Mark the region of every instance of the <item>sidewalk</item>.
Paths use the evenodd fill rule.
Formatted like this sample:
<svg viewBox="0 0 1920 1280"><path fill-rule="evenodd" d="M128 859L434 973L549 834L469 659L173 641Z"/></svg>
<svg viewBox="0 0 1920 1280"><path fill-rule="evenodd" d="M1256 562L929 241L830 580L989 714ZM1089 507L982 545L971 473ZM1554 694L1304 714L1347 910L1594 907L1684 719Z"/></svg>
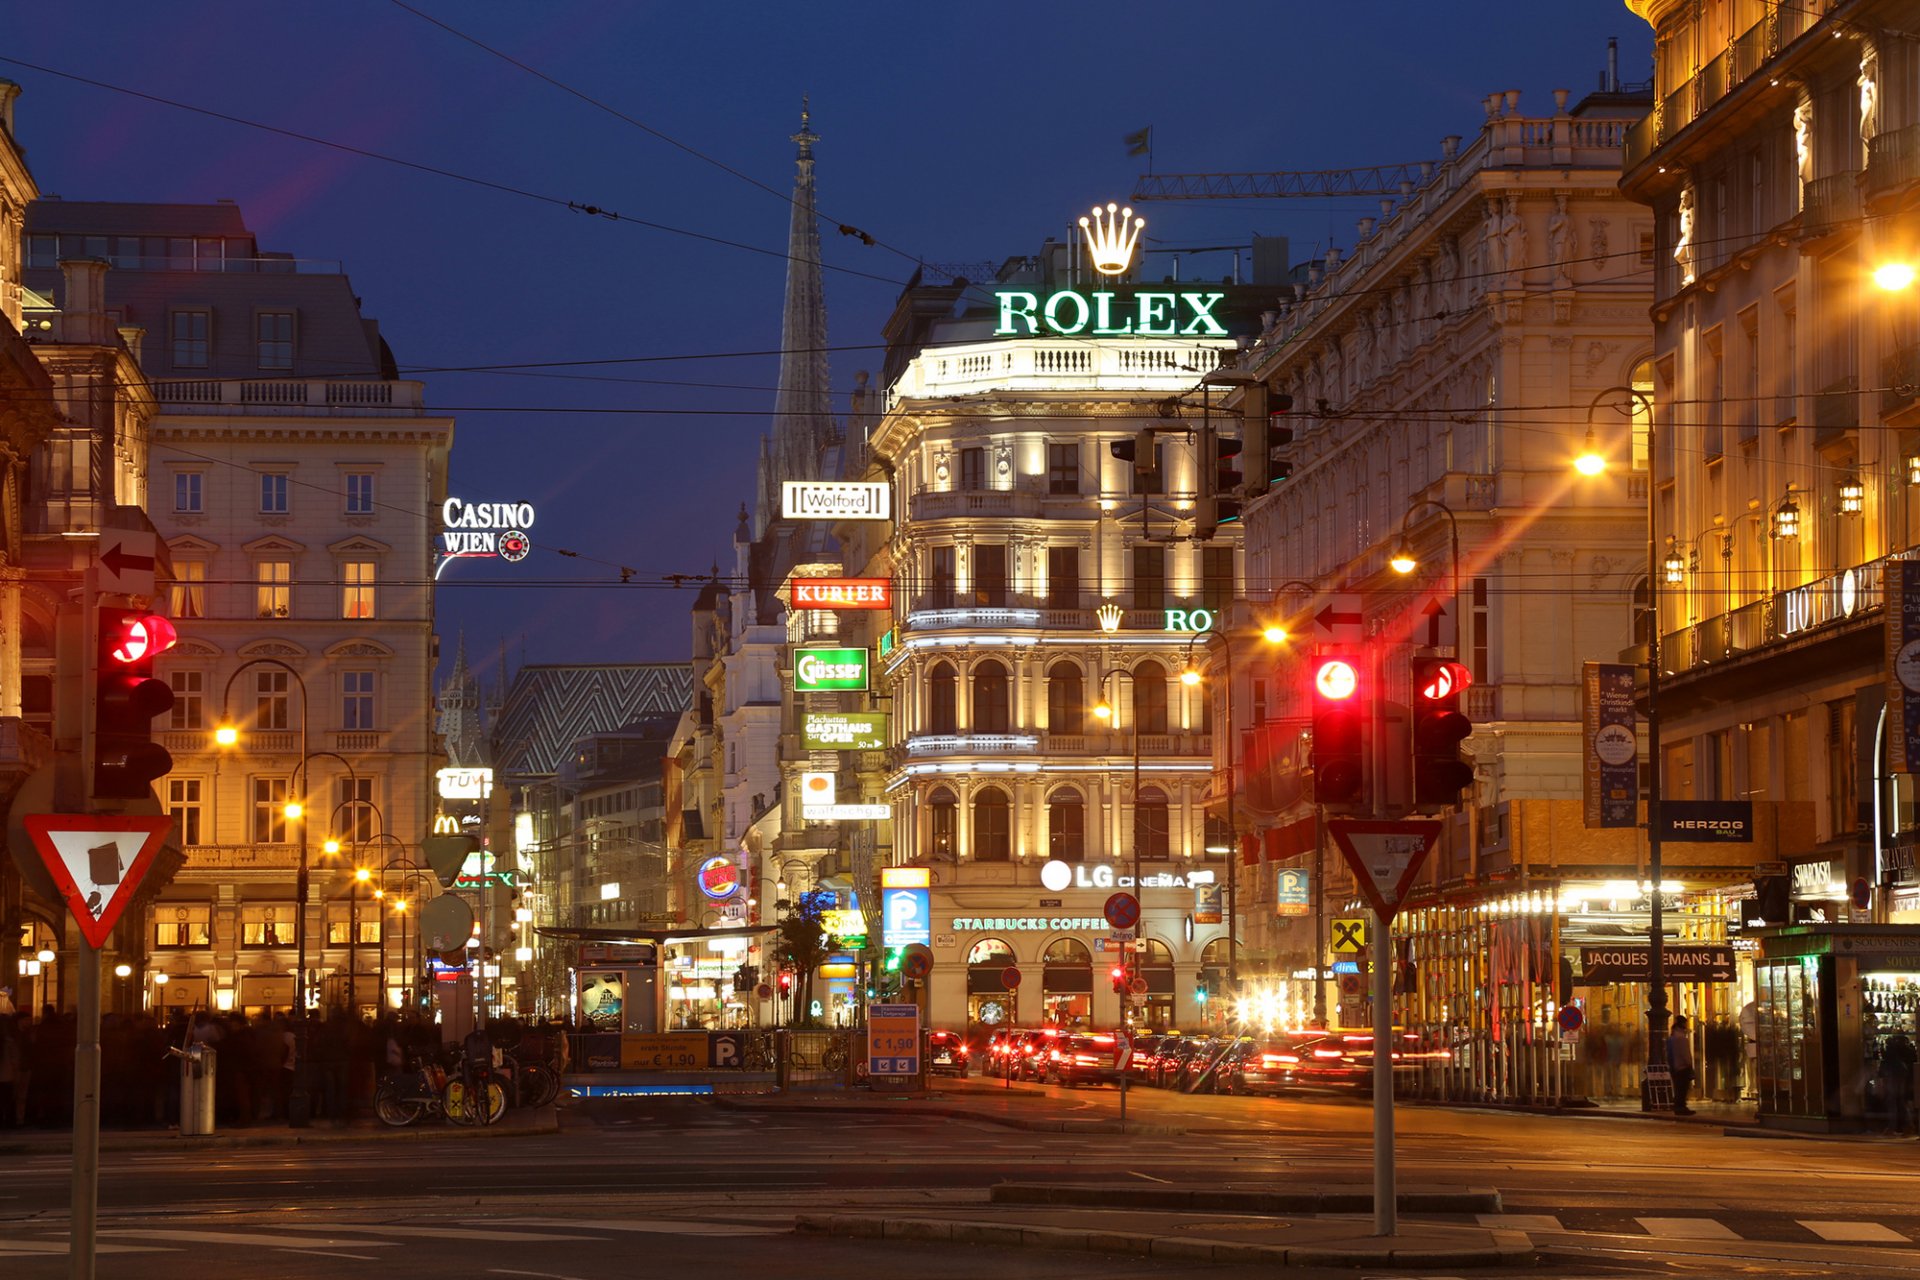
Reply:
<svg viewBox="0 0 1920 1280"><path fill-rule="evenodd" d="M308 1146L360 1141L385 1142L480 1138L503 1138L551 1135L560 1131L556 1106L536 1109L508 1109L498 1125L463 1127L429 1120L404 1128L389 1127L372 1118L360 1119L342 1127L322 1121L302 1130L268 1124L220 1130L209 1136L182 1136L175 1129L103 1130L99 1138L102 1151L180 1151L239 1148ZM63 1155L71 1151L71 1133L66 1130L10 1130L0 1136L0 1155Z"/></svg>

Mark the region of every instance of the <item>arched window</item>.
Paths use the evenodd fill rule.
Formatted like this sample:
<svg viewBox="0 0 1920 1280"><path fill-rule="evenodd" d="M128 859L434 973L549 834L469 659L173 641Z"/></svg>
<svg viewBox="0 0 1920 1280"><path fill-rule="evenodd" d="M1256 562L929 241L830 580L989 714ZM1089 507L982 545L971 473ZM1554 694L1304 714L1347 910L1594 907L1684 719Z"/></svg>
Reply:
<svg viewBox="0 0 1920 1280"><path fill-rule="evenodd" d="M1009 945L1002 940L995 938L987 938L975 943L970 949L968 957L969 966L991 966L1003 968L1017 963L1015 954Z"/></svg>
<svg viewBox="0 0 1920 1280"><path fill-rule="evenodd" d="M1135 825L1140 857L1145 860L1167 860L1170 856L1170 811L1166 794L1160 788L1149 786L1141 789L1137 802Z"/></svg>
<svg viewBox="0 0 1920 1280"><path fill-rule="evenodd" d="M1157 661L1146 661L1133 668L1134 701L1137 731L1143 734L1164 734L1168 732L1168 690L1165 670Z"/></svg>
<svg viewBox="0 0 1920 1280"><path fill-rule="evenodd" d="M930 852L935 859L952 861L957 846L957 822L958 806L957 799L951 790L942 787L933 791L928 799Z"/></svg>
<svg viewBox="0 0 1920 1280"><path fill-rule="evenodd" d="M1084 678L1078 665L1069 661L1055 662L1048 672L1048 730L1056 734L1079 734L1085 731Z"/></svg>
<svg viewBox="0 0 1920 1280"><path fill-rule="evenodd" d="M954 668L946 662L940 662L933 667L928 676L928 706L926 731L931 734L951 735L958 733L957 704L957 680Z"/></svg>
<svg viewBox="0 0 1920 1280"><path fill-rule="evenodd" d="M1049 797L1048 813L1049 857L1063 861L1082 862L1085 856L1085 805L1081 793L1074 787L1061 787Z"/></svg>
<svg viewBox="0 0 1920 1280"><path fill-rule="evenodd" d="M1142 968L1161 968L1170 969L1174 962L1168 945L1158 939L1149 938L1145 940L1145 947L1141 961Z"/></svg>
<svg viewBox="0 0 1920 1280"><path fill-rule="evenodd" d="M1003 862L1011 859L1010 801L1006 792L996 787L985 787L978 791L973 799L972 820L972 853L976 861Z"/></svg>
<svg viewBox="0 0 1920 1280"><path fill-rule="evenodd" d="M972 711L970 729L972 733L1004 734L1010 732L1011 723L1008 669L997 660L988 660L975 665L972 677Z"/></svg>
<svg viewBox="0 0 1920 1280"><path fill-rule="evenodd" d="M1076 939L1062 937L1049 944L1043 956L1043 964L1050 967L1090 966L1093 958L1086 944Z"/></svg>
<svg viewBox="0 0 1920 1280"><path fill-rule="evenodd" d="M1202 952L1201 963L1203 967L1215 968L1224 973L1228 967L1228 938L1220 937L1208 943Z"/></svg>

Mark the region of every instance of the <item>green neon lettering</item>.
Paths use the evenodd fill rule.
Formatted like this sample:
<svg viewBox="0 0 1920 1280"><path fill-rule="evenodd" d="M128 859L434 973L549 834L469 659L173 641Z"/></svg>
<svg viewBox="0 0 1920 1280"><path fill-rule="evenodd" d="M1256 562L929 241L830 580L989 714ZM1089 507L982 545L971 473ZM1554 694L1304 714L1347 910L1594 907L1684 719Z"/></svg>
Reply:
<svg viewBox="0 0 1920 1280"><path fill-rule="evenodd" d="M1224 293L1215 292L1206 294L1190 293L1181 295L1184 300L1195 312L1193 319L1180 331L1182 335L1194 335L1216 337L1227 337L1227 331L1210 312L1224 299Z"/></svg>
<svg viewBox="0 0 1920 1280"><path fill-rule="evenodd" d="M1017 325L1024 322L1024 332L1029 335L1037 334L1038 326L1035 314L1039 301L1036 294L1022 291L1004 291L999 294L1000 312L996 336L1013 336L1021 332ZM1023 304L1016 307L1016 302Z"/></svg>
<svg viewBox="0 0 1920 1280"><path fill-rule="evenodd" d="M1176 295L1162 292L1143 292L1137 295L1138 317L1137 332L1144 336L1175 336L1175 324L1170 312L1175 303Z"/></svg>
<svg viewBox="0 0 1920 1280"><path fill-rule="evenodd" d="M1050 296L1045 304L1044 315L1048 327L1062 336L1077 334L1086 328L1090 317L1090 309L1086 298L1070 291L1061 291ZM1077 320L1070 325L1062 322L1059 315L1063 302L1071 304L1078 314Z"/></svg>
<svg viewBox="0 0 1920 1280"><path fill-rule="evenodd" d="M1130 318L1123 321L1119 328L1113 327L1110 312L1112 303L1115 296L1112 292L1102 291L1093 294L1095 306L1095 322L1092 332L1099 336L1115 336L1133 333L1133 324Z"/></svg>

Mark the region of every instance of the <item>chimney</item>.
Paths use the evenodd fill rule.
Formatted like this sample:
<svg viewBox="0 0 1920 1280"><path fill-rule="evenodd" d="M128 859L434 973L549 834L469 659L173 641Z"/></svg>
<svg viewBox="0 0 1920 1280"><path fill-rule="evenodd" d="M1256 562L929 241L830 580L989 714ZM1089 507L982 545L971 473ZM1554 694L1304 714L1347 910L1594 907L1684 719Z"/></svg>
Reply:
<svg viewBox="0 0 1920 1280"><path fill-rule="evenodd" d="M120 325L118 331L122 343L131 356L136 366L143 368L143 348L145 327L137 325Z"/></svg>
<svg viewBox="0 0 1920 1280"><path fill-rule="evenodd" d="M115 344L115 334L105 309L105 277L109 263L99 258L62 259L58 264L63 274L59 336L62 343L107 346Z"/></svg>
<svg viewBox="0 0 1920 1280"><path fill-rule="evenodd" d="M1610 93L1619 93L1620 87L1618 61L1618 37L1610 37L1608 43L1607 65L1605 89Z"/></svg>

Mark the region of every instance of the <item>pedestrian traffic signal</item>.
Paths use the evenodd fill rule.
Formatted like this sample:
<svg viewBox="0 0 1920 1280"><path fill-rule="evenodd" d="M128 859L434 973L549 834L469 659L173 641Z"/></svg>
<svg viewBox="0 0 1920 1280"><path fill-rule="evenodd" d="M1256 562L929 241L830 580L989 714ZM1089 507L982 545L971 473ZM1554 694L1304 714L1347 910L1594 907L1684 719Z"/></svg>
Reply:
<svg viewBox="0 0 1920 1280"><path fill-rule="evenodd" d="M1354 654L1322 654L1312 661L1312 760L1315 800L1320 805L1339 808L1369 807L1365 726L1371 702L1362 679L1359 660Z"/></svg>
<svg viewBox="0 0 1920 1280"><path fill-rule="evenodd" d="M1125 993L1128 987L1125 965L1115 965L1111 971L1111 978L1113 990L1117 993Z"/></svg>
<svg viewBox="0 0 1920 1280"><path fill-rule="evenodd" d="M169 751L152 740L152 719L172 708L176 697L168 684L153 677L153 659L177 642L177 633L169 620L139 610L99 607L90 684L92 703L91 772L93 797L108 799L142 799L152 795L152 783L169 772L173 763Z"/></svg>
<svg viewBox="0 0 1920 1280"><path fill-rule="evenodd" d="M1195 538L1202 541L1214 538L1220 524L1239 521L1242 509L1240 499L1242 476L1236 460L1241 455L1243 444L1240 439L1220 436L1216 428L1209 425L1202 429L1200 443L1199 492L1196 501Z"/></svg>
<svg viewBox="0 0 1920 1280"><path fill-rule="evenodd" d="M1472 761L1462 755L1461 743L1472 733L1472 723L1461 709L1462 696L1471 683L1471 672L1460 662L1434 657L1417 656L1410 660L1414 701L1412 735L1414 802L1415 808L1454 807L1460 802L1462 792L1473 784Z"/></svg>
<svg viewBox="0 0 1920 1280"><path fill-rule="evenodd" d="M778 984L780 992L783 996L788 995L792 992L794 977L792 970L781 970L778 976Z"/></svg>

